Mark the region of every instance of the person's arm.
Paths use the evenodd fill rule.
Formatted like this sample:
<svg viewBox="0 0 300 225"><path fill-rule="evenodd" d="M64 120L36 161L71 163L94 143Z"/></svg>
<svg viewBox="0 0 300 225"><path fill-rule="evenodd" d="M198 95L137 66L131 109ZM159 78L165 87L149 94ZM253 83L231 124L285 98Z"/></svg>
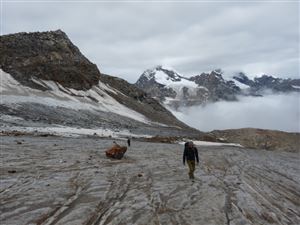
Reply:
<svg viewBox="0 0 300 225"><path fill-rule="evenodd" d="M197 162L198 164L199 162L198 151L196 147L195 148L195 154Z"/></svg>

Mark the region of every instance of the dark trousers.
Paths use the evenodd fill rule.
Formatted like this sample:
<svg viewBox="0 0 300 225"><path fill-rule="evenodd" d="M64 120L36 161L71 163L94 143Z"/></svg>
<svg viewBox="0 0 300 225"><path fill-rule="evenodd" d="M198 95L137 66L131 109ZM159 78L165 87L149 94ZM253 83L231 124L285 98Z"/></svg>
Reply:
<svg viewBox="0 0 300 225"><path fill-rule="evenodd" d="M187 162L189 169L189 177L190 179L194 179L195 164L195 161L193 160L187 160Z"/></svg>

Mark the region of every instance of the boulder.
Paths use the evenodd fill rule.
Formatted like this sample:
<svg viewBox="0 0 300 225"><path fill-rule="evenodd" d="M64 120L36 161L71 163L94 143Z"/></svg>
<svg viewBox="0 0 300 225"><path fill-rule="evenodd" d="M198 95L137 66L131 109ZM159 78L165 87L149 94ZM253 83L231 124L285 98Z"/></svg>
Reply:
<svg viewBox="0 0 300 225"><path fill-rule="evenodd" d="M116 144L114 145L109 149L105 151L107 157L117 159L122 159L124 155L127 150L127 147L125 146L121 146Z"/></svg>

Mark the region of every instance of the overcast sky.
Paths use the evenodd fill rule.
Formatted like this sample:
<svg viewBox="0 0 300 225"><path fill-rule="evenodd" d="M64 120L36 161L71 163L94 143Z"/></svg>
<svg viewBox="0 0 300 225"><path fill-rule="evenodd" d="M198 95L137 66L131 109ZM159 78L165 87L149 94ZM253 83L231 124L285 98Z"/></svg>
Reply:
<svg viewBox="0 0 300 225"><path fill-rule="evenodd" d="M299 77L299 1L266 1L262 3L258 1L220 1L161 2L157 1L149 3L145 2L101 2L93 1L85 2L49 1L45 2L39 1L10 1L2 1L1 10L1 34L6 34L20 32L44 31L62 29L79 48L85 56L98 65L101 72L121 77L131 82L135 82L145 69L153 67L159 64L175 68L178 72L188 76L215 69L220 67L228 74L237 71L242 71L252 76L264 73L281 77Z"/></svg>

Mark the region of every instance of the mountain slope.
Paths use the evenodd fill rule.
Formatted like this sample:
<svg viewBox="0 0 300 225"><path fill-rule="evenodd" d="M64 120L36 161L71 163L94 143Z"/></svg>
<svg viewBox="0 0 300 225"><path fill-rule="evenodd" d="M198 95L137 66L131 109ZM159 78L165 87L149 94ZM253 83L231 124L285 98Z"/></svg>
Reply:
<svg viewBox="0 0 300 225"><path fill-rule="evenodd" d="M57 127L61 126L82 129L98 130L102 133L106 130L122 133L124 135L136 134L151 135L187 135L200 134L197 130L191 128L178 120L158 102L134 86L121 79L101 74L95 65L85 58L61 30L52 32L22 33L1 36L0 49L3 53L0 58L1 88L0 120L2 127L33 127L45 128L49 126Z"/></svg>

